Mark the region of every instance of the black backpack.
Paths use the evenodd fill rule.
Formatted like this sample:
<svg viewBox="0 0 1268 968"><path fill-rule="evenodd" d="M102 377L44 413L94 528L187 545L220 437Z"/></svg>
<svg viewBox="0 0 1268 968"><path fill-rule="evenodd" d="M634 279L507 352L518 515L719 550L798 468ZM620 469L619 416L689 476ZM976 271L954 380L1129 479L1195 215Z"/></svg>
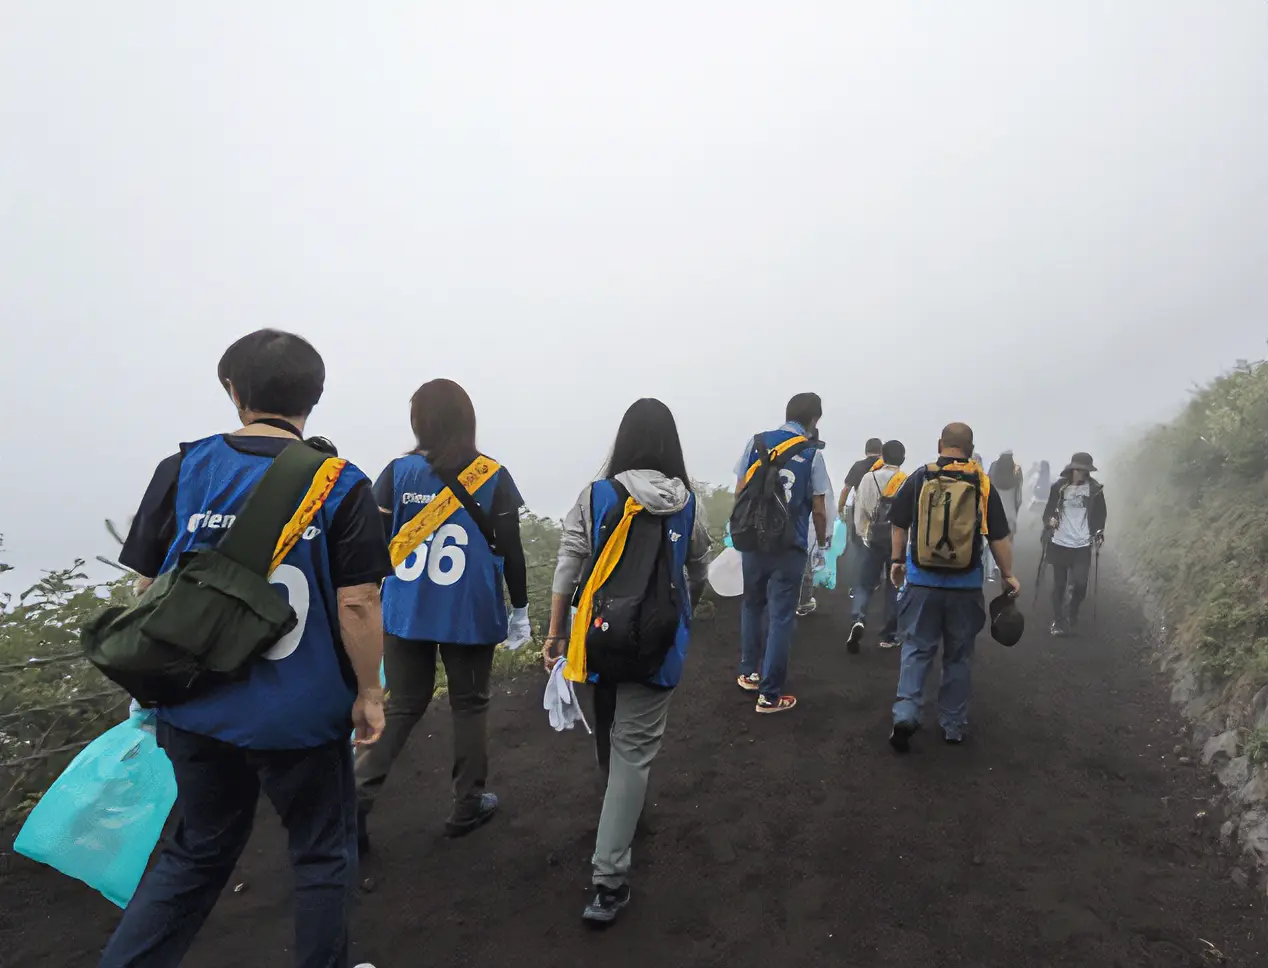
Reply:
<svg viewBox="0 0 1268 968"><path fill-rule="evenodd" d="M873 471L873 479L878 488L879 498L876 508L871 517L867 539L867 544L874 550L880 550L888 560L892 552L892 523L891 518L895 495L886 496Z"/></svg>
<svg viewBox="0 0 1268 968"><path fill-rule="evenodd" d="M646 682L659 671L677 636L686 591L675 569L668 516L656 516L644 510L632 515L621 556L607 580L593 592L592 607L586 635L586 669L605 683ZM629 491L616 481L610 481L618 498L601 522L591 559L572 603L577 607L600 555L623 519Z"/></svg>
<svg viewBox="0 0 1268 968"><path fill-rule="evenodd" d="M822 449L822 442L809 440L796 444L776 455L762 435L755 435L754 440L760 463L737 497L730 519L730 530L733 547L740 552L773 552L784 551L797 546L797 533L800 522L794 519L780 473L793 457L810 449Z"/></svg>

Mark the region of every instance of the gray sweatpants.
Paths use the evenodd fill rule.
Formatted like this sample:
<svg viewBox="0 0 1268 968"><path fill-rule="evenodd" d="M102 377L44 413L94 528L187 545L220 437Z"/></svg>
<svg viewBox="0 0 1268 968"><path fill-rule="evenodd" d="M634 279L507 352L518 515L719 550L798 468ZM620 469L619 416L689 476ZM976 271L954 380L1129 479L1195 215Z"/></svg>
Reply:
<svg viewBox="0 0 1268 968"><path fill-rule="evenodd" d="M606 734L608 725L604 720L610 716L610 754L607 786L598 829L593 864L593 882L598 885L617 888L628 881L631 862L631 843L645 803L650 765L660 750L673 690L653 688L636 683L623 683L615 688L615 703L604 703L611 708L606 715L600 711L596 718L596 739ZM603 744L599 739L601 760Z"/></svg>

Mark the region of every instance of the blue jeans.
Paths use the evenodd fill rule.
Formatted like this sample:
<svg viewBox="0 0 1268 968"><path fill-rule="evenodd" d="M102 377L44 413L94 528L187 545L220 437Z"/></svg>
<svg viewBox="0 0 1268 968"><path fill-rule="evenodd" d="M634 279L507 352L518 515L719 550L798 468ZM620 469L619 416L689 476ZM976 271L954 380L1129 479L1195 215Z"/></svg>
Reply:
<svg viewBox="0 0 1268 968"><path fill-rule="evenodd" d="M884 621L881 637L881 641L893 641L897 633L897 619L896 590L890 581L888 574L883 574L889 563L889 555L875 548L866 548L866 557L862 560L858 583L851 589L852 599L852 621L864 623L873 590L879 582L883 582L884 590Z"/></svg>
<svg viewBox="0 0 1268 968"><path fill-rule="evenodd" d="M743 553L744 599L741 620L741 650L740 675L749 675L757 671L760 659L762 676L760 695L774 702L781 697L786 678L796 611L806 559L806 550L793 549L788 551ZM767 626L763 635L763 616Z"/></svg>
<svg viewBox="0 0 1268 968"><path fill-rule="evenodd" d="M203 736L183 731L159 721L156 738L171 760L177 784L179 824L140 883L101 959L101 968L171 968L180 964L228 880L250 836L260 791L268 796L288 833L290 858L295 877L295 965L299 968L347 968L349 961L348 922L357 882L356 804L350 741L309 749L277 751L246 750Z"/></svg>
<svg viewBox="0 0 1268 968"><path fill-rule="evenodd" d="M984 597L981 589L947 589L907 584L904 588L898 606L903 642L897 700L893 708L893 721L919 723L921 716L925 681L940 645L943 653L943 672L938 697L939 721L943 730L952 737L962 737L967 726L967 709L971 691L971 662L976 636L985 625L986 615Z"/></svg>

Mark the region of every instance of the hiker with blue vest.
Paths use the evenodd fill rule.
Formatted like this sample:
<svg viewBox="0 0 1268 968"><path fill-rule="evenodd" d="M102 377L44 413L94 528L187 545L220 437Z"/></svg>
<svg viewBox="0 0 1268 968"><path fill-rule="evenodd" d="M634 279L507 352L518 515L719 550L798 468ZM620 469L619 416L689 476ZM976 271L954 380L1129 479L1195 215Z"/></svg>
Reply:
<svg viewBox="0 0 1268 968"><path fill-rule="evenodd" d="M211 681L182 701L156 705L157 740L170 760L177 784L177 823L135 893L101 959L102 968L179 964L218 899L250 837L261 792L270 800L288 833L290 860L296 878L294 964L305 968L349 965L348 921L358 882L351 729L359 745L376 742L385 722L379 673L382 645L379 581L391 570L368 478L319 438L302 442L306 420L323 393L325 369L317 350L297 335L262 329L233 343L220 360L218 378L238 412L242 428L189 443L157 466L119 558L142 576L138 611L169 594L201 598L197 634L232 607L207 596L205 585L173 591L184 570L218 560L236 588L247 587L231 562L251 560L262 536L275 550L257 574L289 605L285 634L225 681ZM277 482L305 459L318 466L301 486L299 501L279 502Z"/></svg>
<svg viewBox="0 0 1268 968"><path fill-rule="evenodd" d="M831 484L815 432L822 413L822 402L816 393L799 393L787 403L785 423L778 429L750 438L734 470L737 477L736 504L731 519L732 541L743 557L744 596L741 620L741 653L737 683L744 691L757 693L756 713L768 714L794 709L797 698L784 692L801 581L813 538L821 549L830 545L826 499Z"/></svg>
<svg viewBox="0 0 1268 968"><path fill-rule="evenodd" d="M392 573L383 584L384 672L389 692L383 739L357 756L358 834L363 851L369 847L367 819L393 765L430 703L435 692L437 655L445 666L448 700L453 719L452 811L444 827L450 838L468 834L492 818L500 805L497 796L485 789L488 769L487 726L493 653L500 642L517 649L530 639L526 567L519 531L519 510L524 502L508 470L476 448L476 413L467 392L453 380L437 379L422 385L410 400L410 420L416 447L390 462L374 484L374 494L388 530Z"/></svg>
<svg viewBox="0 0 1268 968"><path fill-rule="evenodd" d="M938 461L915 469L898 491L891 509L892 553L891 579L898 593L899 628L902 640L901 664L890 744L899 753L909 752L911 738L921 726L925 681L939 648L943 651L942 679L938 694L938 717L945 742L956 746L966 738L971 687L971 664L976 636L987 622L983 588L983 536L1000 569L1002 579L1015 598L1021 585L1012 572L1012 550L1008 520L998 492L991 488L986 470L969 456L973 453L973 431L963 422L946 425L938 442Z"/></svg>
<svg viewBox="0 0 1268 968"><path fill-rule="evenodd" d="M892 529L890 514L895 497L907 477L901 468L906 456L905 446L900 441L890 440L883 445L881 456L858 484L853 511L855 533L861 536L863 557L856 581L851 591L852 623L846 644L848 653L857 654L865 631L868 608L873 591L880 583L886 585L882 627L879 644L884 650L897 646L896 588L888 579L892 542Z"/></svg>
<svg viewBox="0 0 1268 968"><path fill-rule="evenodd" d="M630 900L631 843L645 803L650 767L660 749L673 693L681 678L691 636L691 615L704 587L711 543L703 507L692 491L673 414L663 402L645 397L632 404L623 417L602 478L586 487L564 520L554 581L549 631L542 660L548 672L562 660L565 679L594 686L596 756L608 778L592 862L593 896L583 912L584 920L602 924L613 921Z"/></svg>

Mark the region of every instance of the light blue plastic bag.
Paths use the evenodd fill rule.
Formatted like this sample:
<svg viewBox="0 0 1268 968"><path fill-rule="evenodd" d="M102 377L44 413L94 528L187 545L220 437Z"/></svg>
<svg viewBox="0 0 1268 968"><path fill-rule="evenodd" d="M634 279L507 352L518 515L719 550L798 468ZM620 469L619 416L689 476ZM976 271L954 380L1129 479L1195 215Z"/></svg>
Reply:
<svg viewBox="0 0 1268 968"><path fill-rule="evenodd" d="M102 734L76 756L32 810L13 845L16 851L87 884L119 907L126 907L138 885L176 798L176 783L170 762L155 740L151 716L135 706L129 719Z"/></svg>
<svg viewBox="0 0 1268 968"><path fill-rule="evenodd" d="M837 518L834 526L831 546L825 550L826 566L813 574L813 585L827 589L834 589L837 583L838 571L838 563L842 558L845 549L848 536L848 530L843 522Z"/></svg>

